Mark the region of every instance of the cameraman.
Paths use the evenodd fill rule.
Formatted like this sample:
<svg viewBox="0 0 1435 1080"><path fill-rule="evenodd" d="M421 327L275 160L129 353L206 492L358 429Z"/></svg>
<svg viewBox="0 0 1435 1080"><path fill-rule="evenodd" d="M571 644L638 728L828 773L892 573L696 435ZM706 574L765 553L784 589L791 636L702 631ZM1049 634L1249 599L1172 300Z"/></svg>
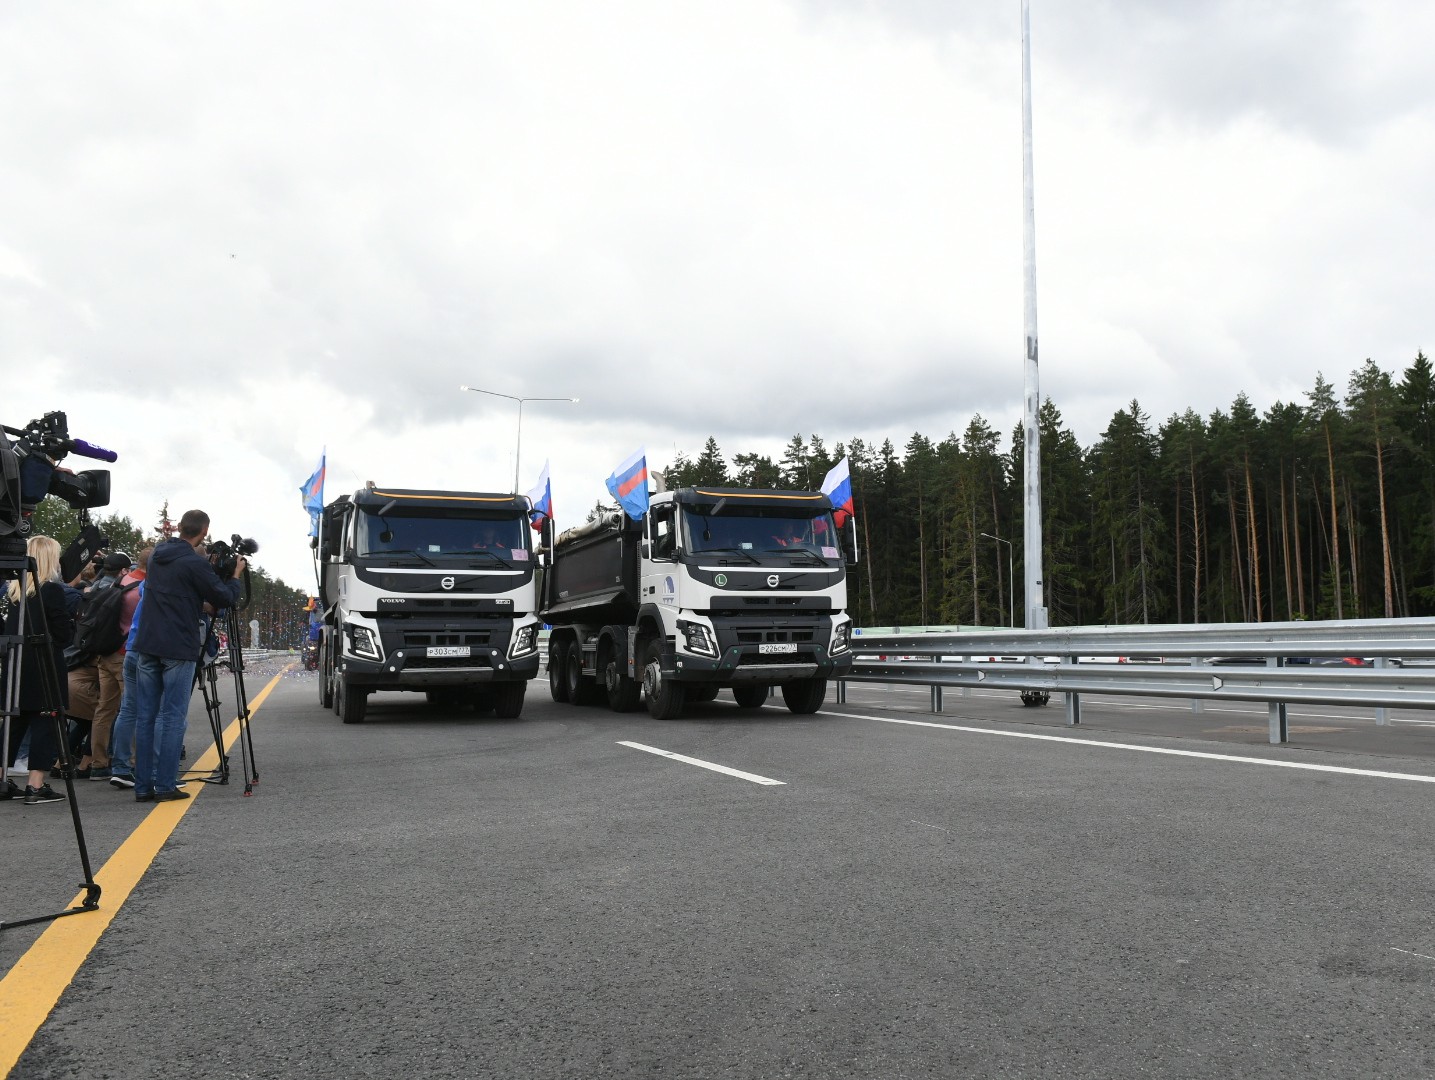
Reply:
<svg viewBox="0 0 1435 1080"><path fill-rule="evenodd" d="M135 637L136 671L136 749L134 765L135 797L137 802L166 801L189 798L189 794L178 789L179 763L196 666L204 644L204 607L206 602L216 609L234 607L242 592L241 576L247 564L243 558L237 558L231 579L221 582L210 562L200 552L208 533L210 518L202 510L189 510L179 520L179 536L160 543L153 552L145 581L143 611Z"/></svg>

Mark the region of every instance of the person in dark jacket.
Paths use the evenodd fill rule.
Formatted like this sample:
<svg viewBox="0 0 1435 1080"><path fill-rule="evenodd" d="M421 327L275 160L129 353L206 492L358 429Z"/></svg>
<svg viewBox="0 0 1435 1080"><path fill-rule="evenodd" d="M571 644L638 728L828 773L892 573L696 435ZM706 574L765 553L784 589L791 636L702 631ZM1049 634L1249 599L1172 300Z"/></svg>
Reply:
<svg viewBox="0 0 1435 1080"><path fill-rule="evenodd" d="M48 536L33 536L27 544L27 553L34 559L37 573L27 577L23 605L26 634L17 695L18 723L13 724L5 769L14 763L16 751L27 730L30 734L29 772L23 800L27 806L63 801L63 797L51 789L45 779L57 758L59 748L54 709L62 717L67 703L67 681L59 674L65 671L64 653L74 634L74 620L68 606L65 587L59 581L60 544ZM8 609L5 619L5 633L18 634L22 599L18 579L7 584ZM46 687L41 656L32 636L48 628L56 683ZM4 797L11 797L7 779Z"/></svg>
<svg viewBox="0 0 1435 1080"><path fill-rule="evenodd" d="M231 579L222 582L211 564L199 551L208 535L209 516L200 510L189 510L180 519L178 537L164 541L153 550L145 582L143 608L133 648L136 658L136 688L134 787L136 802L166 801L190 797L178 784L179 764L196 667L204 642L204 611L206 603L215 610L233 607L242 593L241 577L247 562L238 558Z"/></svg>

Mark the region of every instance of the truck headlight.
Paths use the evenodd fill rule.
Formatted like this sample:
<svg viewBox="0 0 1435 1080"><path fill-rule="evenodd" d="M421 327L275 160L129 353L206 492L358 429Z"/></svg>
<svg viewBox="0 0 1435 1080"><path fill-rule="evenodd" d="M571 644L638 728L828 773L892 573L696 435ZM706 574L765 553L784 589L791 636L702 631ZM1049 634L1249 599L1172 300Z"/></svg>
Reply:
<svg viewBox="0 0 1435 1080"><path fill-rule="evenodd" d="M377 639L372 630L366 627L352 625L348 627L351 652L357 656L378 661L382 659Z"/></svg>
<svg viewBox="0 0 1435 1080"><path fill-rule="evenodd" d="M678 629L684 634L686 647L689 652L710 656L716 658L718 654L717 646L711 630L704 624L681 620L678 623Z"/></svg>
<svg viewBox="0 0 1435 1080"><path fill-rule="evenodd" d="M538 628L537 624L529 624L518 629L513 636L508 652L509 659L514 659L531 654L537 651L537 638Z"/></svg>
<svg viewBox="0 0 1435 1080"><path fill-rule="evenodd" d="M850 647L850 637L852 625L851 621L847 620L839 624L834 628L829 647L829 655L835 656L848 651Z"/></svg>

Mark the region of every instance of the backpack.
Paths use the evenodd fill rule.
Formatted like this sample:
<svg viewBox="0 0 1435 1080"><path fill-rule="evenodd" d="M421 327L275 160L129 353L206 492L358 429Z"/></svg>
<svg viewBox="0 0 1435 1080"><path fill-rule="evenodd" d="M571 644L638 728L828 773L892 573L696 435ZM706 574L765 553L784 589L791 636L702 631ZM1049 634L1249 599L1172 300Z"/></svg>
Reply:
<svg viewBox="0 0 1435 1080"><path fill-rule="evenodd" d="M117 651L124 644L125 636L121 628L121 619L124 595L140 585L140 580L124 586L114 584L86 592L81 598L76 618L76 630L73 647L77 654L84 657L106 656Z"/></svg>

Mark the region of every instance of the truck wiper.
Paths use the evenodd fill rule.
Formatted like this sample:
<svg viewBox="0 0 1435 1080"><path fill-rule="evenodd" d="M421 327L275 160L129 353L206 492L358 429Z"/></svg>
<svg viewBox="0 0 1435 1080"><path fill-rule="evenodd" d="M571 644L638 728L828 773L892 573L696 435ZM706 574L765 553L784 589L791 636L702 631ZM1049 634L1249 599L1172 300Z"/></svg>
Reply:
<svg viewBox="0 0 1435 1080"><path fill-rule="evenodd" d="M715 548L704 548L697 554L704 555L719 553L727 553L740 555L747 559L751 564L757 564L758 560L746 550L735 547L717 547Z"/></svg>
<svg viewBox="0 0 1435 1080"><path fill-rule="evenodd" d="M511 563L501 557L492 551L484 549L476 549L469 552L464 553L465 555L480 556L478 555L486 556L494 560L506 568L511 568Z"/></svg>
<svg viewBox="0 0 1435 1080"><path fill-rule="evenodd" d="M813 560L819 565L826 566L830 565L827 560L809 549L803 548L792 548L785 547L766 549L766 553L777 554L783 554L795 556L805 556Z"/></svg>
<svg viewBox="0 0 1435 1080"><path fill-rule="evenodd" d="M417 558L424 563L433 567L437 567L437 564L422 552L416 549L395 549L391 550L378 552L371 552L370 555L395 556L412 556Z"/></svg>

